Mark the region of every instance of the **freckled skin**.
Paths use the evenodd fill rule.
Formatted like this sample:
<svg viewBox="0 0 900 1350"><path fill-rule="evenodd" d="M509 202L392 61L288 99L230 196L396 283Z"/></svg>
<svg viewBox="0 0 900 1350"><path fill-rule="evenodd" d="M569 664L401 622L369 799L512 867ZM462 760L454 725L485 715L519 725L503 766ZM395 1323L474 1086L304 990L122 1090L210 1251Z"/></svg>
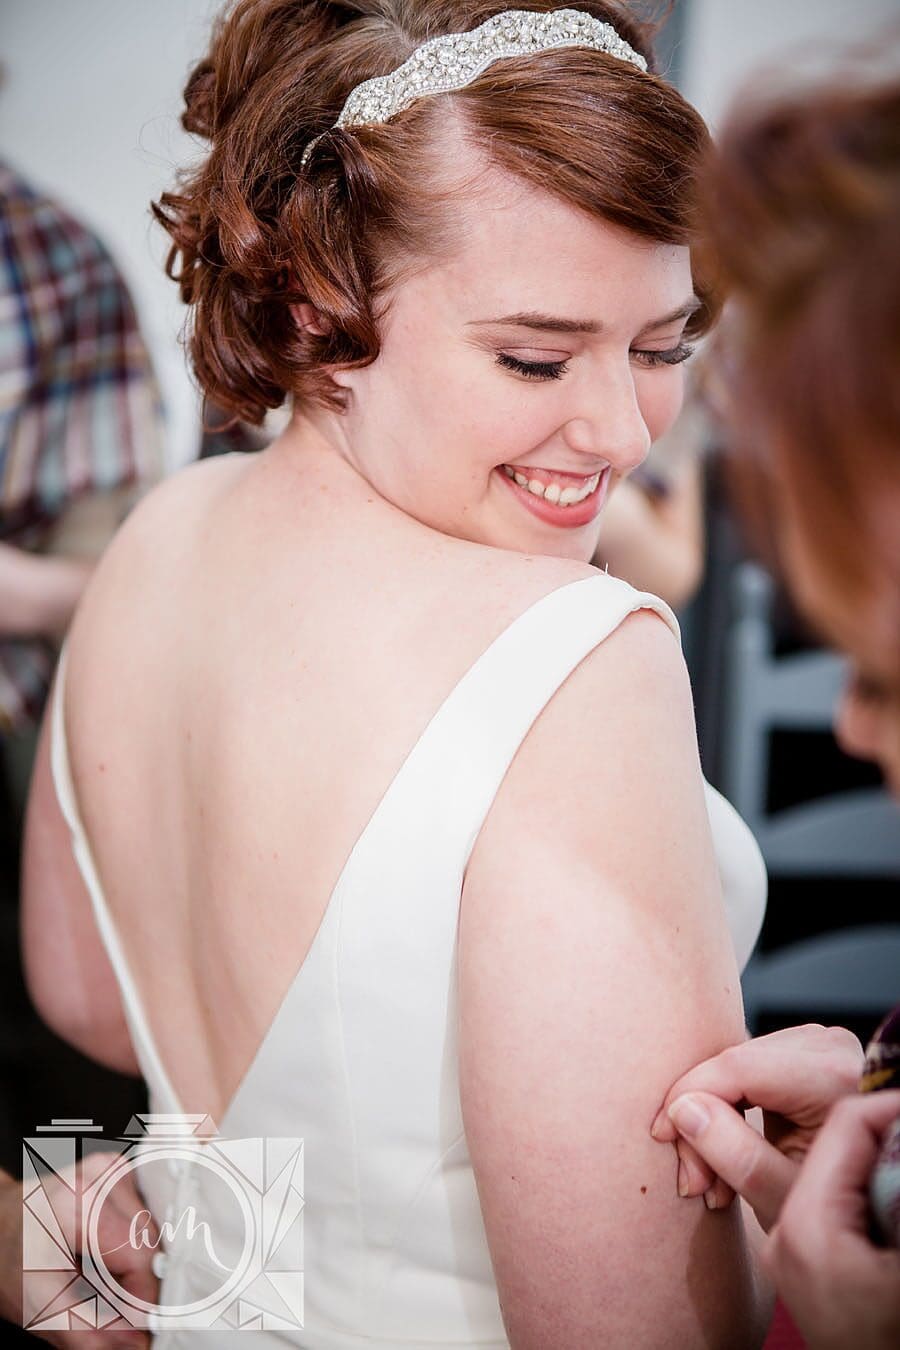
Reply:
<svg viewBox="0 0 900 1350"><path fill-rule="evenodd" d="M380 328L380 352L369 366L331 372L346 392L346 406L339 411L310 406L294 415L300 430L316 429L321 445L346 460L382 499L443 534L527 554L552 555L590 561L596 553L602 514L579 528L557 529L524 508L500 477L502 464L589 476L611 465L610 490L643 460L652 442L669 429L682 404L683 372L679 364L649 363L646 356L679 349L685 319L666 320L691 303L692 281L688 248L645 241L487 166L478 175L479 188L460 193L460 243L451 256L435 260L396 285ZM499 322L505 315L544 315L594 326L589 333ZM559 367L558 376L538 378L501 364L500 357L516 362ZM314 331L321 331L314 311L300 320Z"/></svg>

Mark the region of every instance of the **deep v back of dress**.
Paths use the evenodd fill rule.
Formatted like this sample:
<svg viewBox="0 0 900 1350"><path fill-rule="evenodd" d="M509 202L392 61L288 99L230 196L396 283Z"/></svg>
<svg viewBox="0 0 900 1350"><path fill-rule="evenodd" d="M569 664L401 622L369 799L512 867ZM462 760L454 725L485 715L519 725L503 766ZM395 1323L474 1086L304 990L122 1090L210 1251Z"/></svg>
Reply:
<svg viewBox="0 0 900 1350"><path fill-rule="evenodd" d="M678 623L663 601L600 573L561 586L528 607L484 650L434 714L383 795L341 871L316 935L242 1081L217 1125L224 1139L303 1139L304 1179L302 1277L291 1272L286 1251L273 1251L269 1272L217 1299L224 1271L241 1268L245 1221L221 1206L213 1171L186 1157L147 1170L142 1180L150 1209L159 1222L192 1206L210 1216L216 1254L178 1229L169 1240L157 1324L161 1348L190 1350L192 1334L171 1325L178 1309L199 1308L211 1327L253 1326L249 1346L285 1343L334 1350L507 1346L462 1120L456 1040L456 936L465 866L503 777L533 721L574 668L635 609L652 608L678 636ZM177 1114L181 1108L157 1049L102 891L72 790L62 710L66 652L62 653L52 714L52 765L56 788L101 934L118 980L137 1058L149 1085L151 1112ZM744 965L761 923L764 901L757 851L749 833L725 802L708 788L714 842L733 875L747 879L725 898L740 965ZM288 1328L301 1306L304 1331Z"/></svg>

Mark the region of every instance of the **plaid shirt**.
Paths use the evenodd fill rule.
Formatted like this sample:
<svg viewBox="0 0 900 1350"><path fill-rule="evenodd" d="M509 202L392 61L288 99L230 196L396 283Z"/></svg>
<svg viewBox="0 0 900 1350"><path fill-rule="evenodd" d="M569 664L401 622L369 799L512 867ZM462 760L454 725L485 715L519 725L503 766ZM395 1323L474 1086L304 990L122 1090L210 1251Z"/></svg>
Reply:
<svg viewBox="0 0 900 1350"><path fill-rule="evenodd" d="M0 541L38 552L52 542L53 529L76 498L157 479L162 473L162 413L159 394L128 291L103 243L57 205L32 189L0 162ZM0 732L23 726L40 717L56 655L50 641L0 639Z"/></svg>

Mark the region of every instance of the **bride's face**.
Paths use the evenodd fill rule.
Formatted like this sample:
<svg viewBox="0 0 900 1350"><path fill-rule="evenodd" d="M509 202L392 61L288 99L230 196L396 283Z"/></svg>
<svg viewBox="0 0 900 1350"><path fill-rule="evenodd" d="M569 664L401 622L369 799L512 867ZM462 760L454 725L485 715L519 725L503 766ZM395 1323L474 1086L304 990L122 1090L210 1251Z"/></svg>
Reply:
<svg viewBox="0 0 900 1350"><path fill-rule="evenodd" d="M378 493L410 515L443 533L498 547L589 561L598 543L602 505L616 482L633 470L675 419L682 400L685 321L695 307L688 248L650 243L497 172L463 210L460 248L449 261L432 264L394 288L381 328L383 348L371 366L335 376L352 394L341 420L341 452Z"/></svg>

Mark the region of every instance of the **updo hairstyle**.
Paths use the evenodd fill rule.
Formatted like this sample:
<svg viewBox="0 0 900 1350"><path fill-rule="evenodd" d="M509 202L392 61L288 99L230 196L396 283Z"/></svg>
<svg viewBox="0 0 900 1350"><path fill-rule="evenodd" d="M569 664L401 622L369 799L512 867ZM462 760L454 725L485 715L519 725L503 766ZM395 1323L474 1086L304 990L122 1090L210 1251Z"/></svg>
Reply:
<svg viewBox="0 0 900 1350"><path fill-rule="evenodd" d="M605 21L648 60L651 74L594 50L566 48L495 62L464 90L422 98L388 124L330 131L349 93L360 81L393 71L424 41L444 33L469 30L502 11L494 0L237 0L216 23L209 53L188 79L183 126L209 142L209 154L153 210L172 238L167 268L192 310L189 354L208 400L253 424L290 396L340 410L346 392L332 380L327 367L358 368L378 356L380 307L391 287L425 261L447 255L458 241L459 165L441 151L451 122L488 162L573 205L649 240L672 244L693 243L696 172L708 140L702 118L655 71L650 26L619 0L578 0L575 7ZM328 323L325 336L300 329L290 308L303 300L315 305ZM699 276L695 280L702 307L688 325L693 335L708 327L716 302ZM513 7L545 13L564 6L526 1ZM322 132L306 166L300 167L304 149Z"/></svg>

